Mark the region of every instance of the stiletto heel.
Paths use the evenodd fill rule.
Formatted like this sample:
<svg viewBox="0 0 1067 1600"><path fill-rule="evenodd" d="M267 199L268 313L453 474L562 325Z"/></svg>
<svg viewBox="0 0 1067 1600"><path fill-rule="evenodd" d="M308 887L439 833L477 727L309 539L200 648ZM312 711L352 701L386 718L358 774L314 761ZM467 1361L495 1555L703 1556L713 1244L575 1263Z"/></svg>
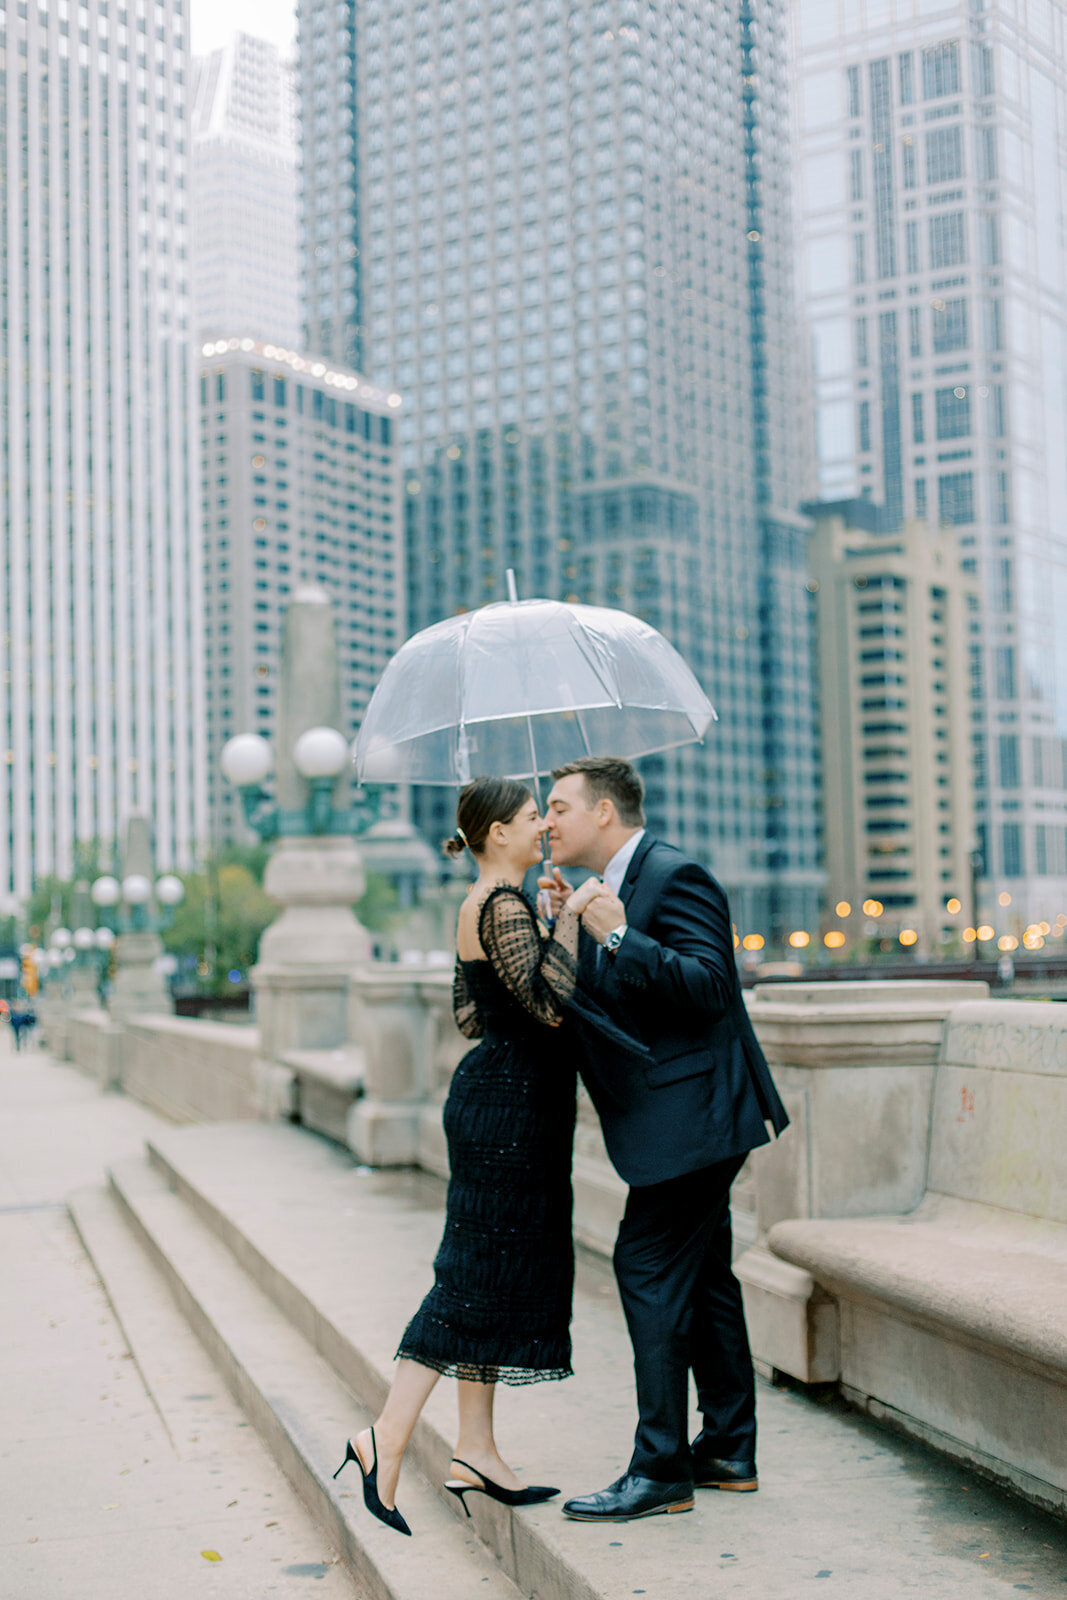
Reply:
<svg viewBox="0 0 1067 1600"><path fill-rule="evenodd" d="M336 1479L349 1461L354 1461L360 1471L363 1482L363 1493L366 1509L375 1517L389 1527L407 1536L411 1536L411 1530L403 1516L396 1507L390 1508L385 1506L379 1496L377 1486L378 1460L373 1426L370 1430L374 1460L373 1467L367 1472L351 1440L347 1441L345 1458L333 1476Z"/></svg>
<svg viewBox="0 0 1067 1600"><path fill-rule="evenodd" d="M465 1498L467 1492L477 1487L460 1480L447 1480L444 1487L459 1500L468 1518L471 1518L471 1513Z"/></svg>
<svg viewBox="0 0 1067 1600"><path fill-rule="evenodd" d="M559 1488L546 1486L529 1486L519 1490L510 1490L495 1483L483 1473L458 1457L454 1457L453 1461L481 1478L481 1483L469 1483L464 1480L452 1479L446 1481L445 1488L459 1499L468 1517L472 1515L464 1497L469 1493L484 1493L490 1498L502 1504L514 1507L542 1503L559 1494Z"/></svg>

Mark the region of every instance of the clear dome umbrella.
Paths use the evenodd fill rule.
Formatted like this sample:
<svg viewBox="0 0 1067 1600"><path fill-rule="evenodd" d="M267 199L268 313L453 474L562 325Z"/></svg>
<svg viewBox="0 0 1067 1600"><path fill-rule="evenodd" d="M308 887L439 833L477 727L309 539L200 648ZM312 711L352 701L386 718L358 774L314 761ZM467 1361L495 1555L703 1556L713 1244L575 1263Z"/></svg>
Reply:
<svg viewBox="0 0 1067 1600"><path fill-rule="evenodd" d="M683 658L654 627L623 611L540 599L491 604L426 628L407 641L389 663L371 698L353 751L360 782L461 785L477 774L534 779L582 755L613 755L630 759L701 740L716 712Z"/></svg>

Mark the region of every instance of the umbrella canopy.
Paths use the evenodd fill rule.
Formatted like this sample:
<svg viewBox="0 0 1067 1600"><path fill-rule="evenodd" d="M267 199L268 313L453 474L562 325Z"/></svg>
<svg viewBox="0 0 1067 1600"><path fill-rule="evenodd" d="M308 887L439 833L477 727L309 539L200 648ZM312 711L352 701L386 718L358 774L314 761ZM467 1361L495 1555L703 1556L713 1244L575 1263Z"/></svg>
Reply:
<svg viewBox="0 0 1067 1600"><path fill-rule="evenodd" d="M387 667L371 699L354 748L360 781L423 784L465 783L476 773L532 779L582 755L615 755L629 759L700 740L716 713L683 659L656 629L627 613L611 609L537 599L493 604L423 629L405 643Z"/></svg>

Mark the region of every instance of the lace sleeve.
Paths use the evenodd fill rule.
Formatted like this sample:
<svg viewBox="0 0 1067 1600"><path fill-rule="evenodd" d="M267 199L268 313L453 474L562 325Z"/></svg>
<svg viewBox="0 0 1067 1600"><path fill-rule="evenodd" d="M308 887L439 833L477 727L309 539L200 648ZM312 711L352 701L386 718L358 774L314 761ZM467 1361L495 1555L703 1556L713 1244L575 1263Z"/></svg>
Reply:
<svg viewBox="0 0 1067 1600"><path fill-rule="evenodd" d="M579 918L564 906L551 937L543 939L534 911L521 892L507 885L490 890L479 913L479 936L483 949L499 978L526 1009L541 1022L557 1027L562 1020L564 1003L572 997L576 985Z"/></svg>
<svg viewBox="0 0 1067 1600"><path fill-rule="evenodd" d="M454 971L452 1002L455 1021L461 1033L469 1039L477 1039L483 1035L483 1026L474 1001L470 993L462 963L457 959Z"/></svg>

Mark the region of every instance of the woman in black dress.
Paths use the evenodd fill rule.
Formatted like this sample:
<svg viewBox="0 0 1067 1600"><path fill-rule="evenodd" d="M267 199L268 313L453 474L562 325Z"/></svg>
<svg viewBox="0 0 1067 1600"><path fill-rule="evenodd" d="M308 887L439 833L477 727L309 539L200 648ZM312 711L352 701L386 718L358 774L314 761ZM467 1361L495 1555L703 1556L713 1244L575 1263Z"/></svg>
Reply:
<svg viewBox="0 0 1067 1600"><path fill-rule="evenodd" d="M550 1499L558 1489L523 1485L498 1454L493 1431L494 1384L521 1384L570 1376L570 1326L573 1277L570 1181L576 1086L573 1049L560 1048L559 1028L575 988L580 914L602 885L592 878L569 898L548 938L520 888L527 870L540 861L543 824L528 788L513 781L480 778L467 785L460 795L453 854L469 848L480 871L459 916L453 998L456 1021L466 1037L480 1041L457 1067L443 1113L451 1169L444 1235L435 1262L435 1282L401 1339L395 1380L377 1422L348 1443L345 1460L358 1463L368 1509L399 1532L411 1532L394 1503L403 1452L428 1397L441 1374L458 1378L459 1434L448 1488L465 1503L466 1493L482 1492L511 1505Z"/></svg>

